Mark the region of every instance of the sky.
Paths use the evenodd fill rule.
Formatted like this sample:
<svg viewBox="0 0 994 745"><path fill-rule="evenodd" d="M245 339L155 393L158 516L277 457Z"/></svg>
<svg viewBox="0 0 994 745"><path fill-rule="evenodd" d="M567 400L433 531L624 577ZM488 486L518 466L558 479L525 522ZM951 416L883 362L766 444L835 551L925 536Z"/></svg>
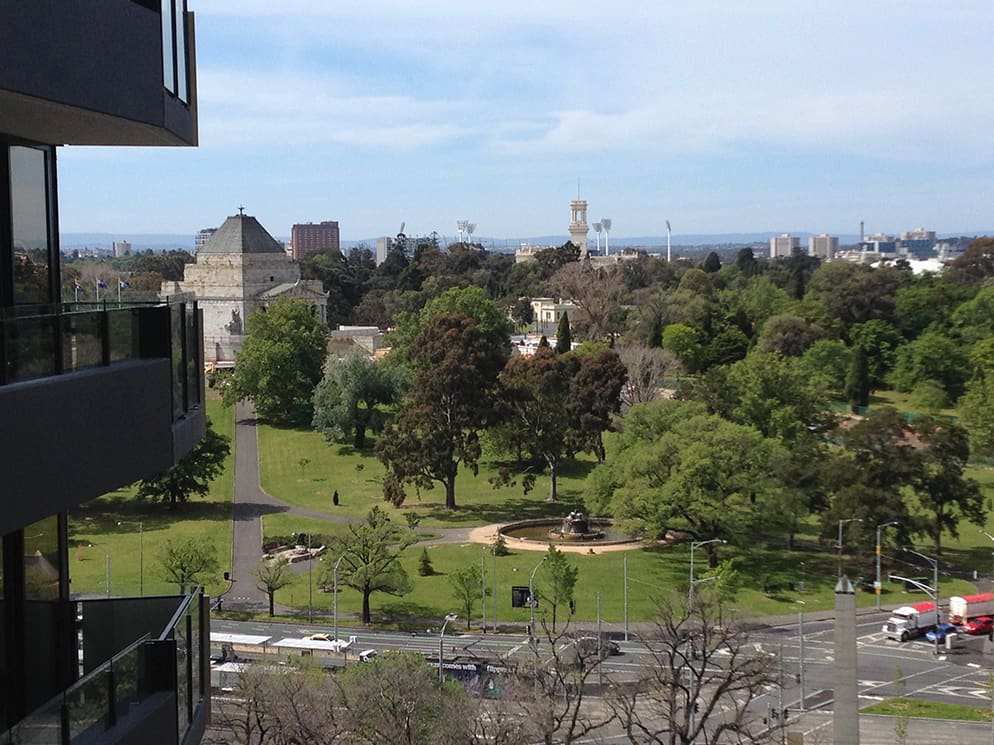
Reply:
<svg viewBox="0 0 994 745"><path fill-rule="evenodd" d="M343 242L396 234L403 221L408 236L436 233L454 240L457 219L476 223L476 237L568 236L571 199L587 199L589 224L610 217L612 238L665 235L666 219L678 235L774 231L857 234L862 220L867 232L897 233L920 226L946 234L971 234L994 224L994 64L990 64L994 6L990 0L803 0L652 2L645 0L503 0L498 3L445 0L188 0L196 19L200 143L198 148L61 148L60 153L60 220L64 232L187 233L219 225L242 206L275 236L288 236L293 223L338 220Z"/></svg>

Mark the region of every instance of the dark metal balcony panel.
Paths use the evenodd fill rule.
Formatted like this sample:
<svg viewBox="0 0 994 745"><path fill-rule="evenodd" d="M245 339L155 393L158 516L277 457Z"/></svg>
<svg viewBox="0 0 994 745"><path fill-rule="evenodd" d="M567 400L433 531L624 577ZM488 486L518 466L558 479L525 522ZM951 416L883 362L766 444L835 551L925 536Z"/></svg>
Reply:
<svg viewBox="0 0 994 745"><path fill-rule="evenodd" d="M0 132L38 142L53 144L106 145L193 145L197 142L194 54L190 54L190 106L185 105L163 89L161 14L130 0L87 0L83 2L59 0L33 0L0 4ZM190 13L188 38L192 49L193 25Z"/></svg>
<svg viewBox="0 0 994 745"><path fill-rule="evenodd" d="M0 487L0 535L171 467L178 458L174 443L177 438L172 419L170 365L167 359L126 361L115 365L0 387L0 473L5 474ZM198 410L190 418L203 417Z"/></svg>

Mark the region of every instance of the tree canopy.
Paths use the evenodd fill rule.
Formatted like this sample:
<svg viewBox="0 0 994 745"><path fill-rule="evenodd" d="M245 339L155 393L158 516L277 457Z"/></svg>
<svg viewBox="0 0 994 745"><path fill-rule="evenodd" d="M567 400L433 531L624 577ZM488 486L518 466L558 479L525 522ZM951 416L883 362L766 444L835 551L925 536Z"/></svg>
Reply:
<svg viewBox="0 0 994 745"><path fill-rule="evenodd" d="M179 502L186 502L191 495L207 496L211 481L223 472L223 464L230 451L230 438L215 431L208 420L205 435L190 452L175 465L162 474L139 481L135 498L166 502L172 509Z"/></svg>
<svg viewBox="0 0 994 745"><path fill-rule="evenodd" d="M229 406L239 400L252 399L259 417L279 425L305 425L311 422L313 414L313 391L322 377L322 366L325 359L327 330L305 301L282 298L269 307L252 312L247 319L248 334L236 359L236 367L223 394L224 403Z"/></svg>

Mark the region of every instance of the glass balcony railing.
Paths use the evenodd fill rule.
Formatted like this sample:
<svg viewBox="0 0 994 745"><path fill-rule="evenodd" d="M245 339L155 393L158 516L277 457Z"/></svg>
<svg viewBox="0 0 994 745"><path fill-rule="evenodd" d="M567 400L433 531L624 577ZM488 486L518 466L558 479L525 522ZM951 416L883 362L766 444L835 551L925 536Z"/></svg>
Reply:
<svg viewBox="0 0 994 745"><path fill-rule="evenodd" d="M24 745L71 745L77 742L97 742L112 741L115 728L125 725L130 732L141 732L144 724L157 730L149 741L164 742L160 719L146 716L151 710L146 707L175 706L177 728L174 736L166 739L180 744L197 719L204 716L205 693L201 671L207 649L200 628L200 620L205 607L200 589L180 599L176 612L158 636L145 635L82 677L61 694L51 700L6 732L0 734L0 743Z"/></svg>
<svg viewBox="0 0 994 745"><path fill-rule="evenodd" d="M199 379L202 369L201 333L196 301L172 301L166 302L132 303L74 303L0 308L0 385L30 380L112 365L128 360L166 358L171 360L174 420L202 405Z"/></svg>

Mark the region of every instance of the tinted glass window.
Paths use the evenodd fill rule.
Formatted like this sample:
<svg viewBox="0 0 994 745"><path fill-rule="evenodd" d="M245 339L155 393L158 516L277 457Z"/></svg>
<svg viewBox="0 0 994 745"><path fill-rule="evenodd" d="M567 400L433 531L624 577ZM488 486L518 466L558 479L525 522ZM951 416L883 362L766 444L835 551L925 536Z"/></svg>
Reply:
<svg viewBox="0 0 994 745"><path fill-rule="evenodd" d="M14 302L18 304L50 302L49 291L50 254L49 247L47 181L47 154L44 150L20 146L13 146L9 148L10 168L10 189L14 292Z"/></svg>

